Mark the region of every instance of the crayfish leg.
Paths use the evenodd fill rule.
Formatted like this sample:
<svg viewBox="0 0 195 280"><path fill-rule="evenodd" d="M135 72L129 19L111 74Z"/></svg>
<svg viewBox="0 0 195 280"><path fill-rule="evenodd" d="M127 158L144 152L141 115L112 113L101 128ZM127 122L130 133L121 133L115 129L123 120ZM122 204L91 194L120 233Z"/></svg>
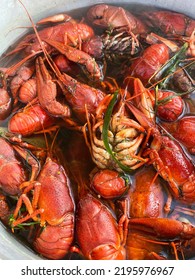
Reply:
<svg viewBox="0 0 195 280"><path fill-rule="evenodd" d="M57 101L56 97L57 95L57 88L55 82L53 82L52 78L47 69L41 57L38 57L36 61L36 67L37 87L38 98L42 107L52 115L58 117L69 117L71 114L70 108L65 104L64 105Z"/></svg>
<svg viewBox="0 0 195 280"><path fill-rule="evenodd" d="M42 209L38 209L34 211L34 210L29 198L28 198L26 194L22 194L19 198L14 212L13 215L13 221L11 221L11 225L13 229L18 225L25 222L26 221L32 218L35 221L39 220L38 219L37 215L41 214L44 210ZM24 203L29 214L21 218L19 218L17 219L19 212L23 203Z"/></svg>
<svg viewBox="0 0 195 280"><path fill-rule="evenodd" d="M16 146L13 146L13 147L20 156L25 159L28 159L28 163L31 167L32 168L31 172L31 176L29 181L34 181L36 178L40 170L40 166L38 160L35 159L29 151L25 150L20 147Z"/></svg>
<svg viewBox="0 0 195 280"><path fill-rule="evenodd" d="M119 233L121 241L121 246L125 246L127 238L128 233L128 229L129 221L130 218L128 212L129 214L129 200L126 198L124 201L123 205L122 203L123 210L123 214L120 218L118 223Z"/></svg>

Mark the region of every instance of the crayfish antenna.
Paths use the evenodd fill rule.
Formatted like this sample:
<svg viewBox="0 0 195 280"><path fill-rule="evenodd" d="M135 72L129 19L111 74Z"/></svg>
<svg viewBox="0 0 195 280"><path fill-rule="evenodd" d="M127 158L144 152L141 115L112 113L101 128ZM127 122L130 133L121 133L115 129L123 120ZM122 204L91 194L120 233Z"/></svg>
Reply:
<svg viewBox="0 0 195 280"><path fill-rule="evenodd" d="M27 14L32 25L32 27L34 31L39 43L43 53L44 53L45 58L50 66L54 73L56 73L56 69L54 68L52 63L50 62L52 61L50 56L45 47L43 44L38 32L36 27L33 21L33 20L24 4L23 4L21 0L18 0L23 7Z"/></svg>
<svg viewBox="0 0 195 280"><path fill-rule="evenodd" d="M138 121L147 131L147 135L146 140L147 142L148 140L151 135L153 138L152 146L158 148L156 147L160 147L162 143L162 138L159 130L154 121L146 116L145 115L145 114L136 108L132 103L128 102L126 102L126 105ZM144 145L145 147L147 143L146 141Z"/></svg>
<svg viewBox="0 0 195 280"><path fill-rule="evenodd" d="M90 144L92 141L92 128L90 120L90 117L88 111L87 104L85 104L85 108L86 118L87 121L84 125L82 129L83 137L84 135L85 142L90 151L91 154L91 144ZM89 133L89 138L88 140L87 133L87 129Z"/></svg>
<svg viewBox="0 0 195 280"><path fill-rule="evenodd" d="M50 156L52 153L52 151L54 147L55 142L60 129L58 128L55 134L50 147L49 152Z"/></svg>
<svg viewBox="0 0 195 280"><path fill-rule="evenodd" d="M174 52L178 51L179 49L178 45L173 41L167 39L163 37L158 35L155 33L151 32L151 33L147 35L146 39L147 43L152 44L163 43L168 46L171 51Z"/></svg>
<svg viewBox="0 0 195 280"><path fill-rule="evenodd" d="M143 113L135 107L132 103L128 102L126 102L126 105L138 121L142 126L146 129L152 128L156 130L155 125L156 124Z"/></svg>
<svg viewBox="0 0 195 280"><path fill-rule="evenodd" d="M42 52L43 51L38 51L35 53L33 53L29 55L14 65L8 68L7 67L4 71L0 71L6 76L4 77L11 75L13 75L17 69L21 66L27 61L33 57L36 55L34 54L38 54Z"/></svg>

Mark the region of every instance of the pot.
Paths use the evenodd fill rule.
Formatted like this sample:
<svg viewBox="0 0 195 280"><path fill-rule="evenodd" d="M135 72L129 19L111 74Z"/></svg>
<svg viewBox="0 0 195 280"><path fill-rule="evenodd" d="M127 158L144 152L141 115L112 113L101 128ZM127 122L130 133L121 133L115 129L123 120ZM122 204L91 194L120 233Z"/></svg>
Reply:
<svg viewBox="0 0 195 280"><path fill-rule="evenodd" d="M23 36L27 29L20 27L31 26L29 19L26 12L20 2L16 0L1 0L0 35L1 48L0 49L0 55L19 38ZM73 11L73 15L77 16L77 11L82 8L84 12L88 6L104 2L97 0L85 0L81 1L75 0L70 1L64 0L42 0L40 1L36 0L32 1L28 0L22 0L23 3L32 17L34 22L36 22L42 18L57 13ZM0 259L8 259L13 260L17 259L21 260L38 259L42 259L27 247L12 234L0 223ZM104 1L109 4L126 5L134 7L134 5L148 5L184 13L192 17L194 16L195 10L195 1L187 0L183 1L179 0L123 0L119 1L115 0Z"/></svg>

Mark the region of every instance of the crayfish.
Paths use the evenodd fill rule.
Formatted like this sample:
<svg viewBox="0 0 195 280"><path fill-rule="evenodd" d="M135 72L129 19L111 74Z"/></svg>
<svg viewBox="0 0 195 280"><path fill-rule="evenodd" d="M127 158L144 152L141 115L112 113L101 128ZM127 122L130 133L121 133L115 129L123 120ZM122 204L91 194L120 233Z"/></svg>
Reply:
<svg viewBox="0 0 195 280"><path fill-rule="evenodd" d="M40 225L36 232L33 242L34 249L42 255L50 259L59 259L65 256L68 252L73 240L74 234L74 203L71 191L70 182L67 174L63 166L58 161L56 158L52 157L48 154L47 158L46 158L39 175L32 181L23 183L20 187L22 192L18 199L13 215L10 221L13 230L19 226L23 225L25 221L32 220ZM23 204L25 205L27 213L21 215L20 211ZM31 193L33 190L33 195L31 198Z"/></svg>

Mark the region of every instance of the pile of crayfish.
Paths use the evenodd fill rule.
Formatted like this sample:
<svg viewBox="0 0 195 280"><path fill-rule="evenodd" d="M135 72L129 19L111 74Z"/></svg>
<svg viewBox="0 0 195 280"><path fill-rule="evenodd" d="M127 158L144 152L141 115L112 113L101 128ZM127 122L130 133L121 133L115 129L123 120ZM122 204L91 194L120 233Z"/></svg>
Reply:
<svg viewBox="0 0 195 280"><path fill-rule="evenodd" d="M127 10L118 6L99 4L89 8L82 19L74 19L68 14L59 14L44 18L35 24L28 13L33 29L11 48L1 57L0 82L0 219L10 232L26 242L38 254L47 259L56 259L123 260L127 259L138 260L190 259L195 257L195 120L194 78L193 74L195 58L195 20L183 14L161 10Z"/></svg>

